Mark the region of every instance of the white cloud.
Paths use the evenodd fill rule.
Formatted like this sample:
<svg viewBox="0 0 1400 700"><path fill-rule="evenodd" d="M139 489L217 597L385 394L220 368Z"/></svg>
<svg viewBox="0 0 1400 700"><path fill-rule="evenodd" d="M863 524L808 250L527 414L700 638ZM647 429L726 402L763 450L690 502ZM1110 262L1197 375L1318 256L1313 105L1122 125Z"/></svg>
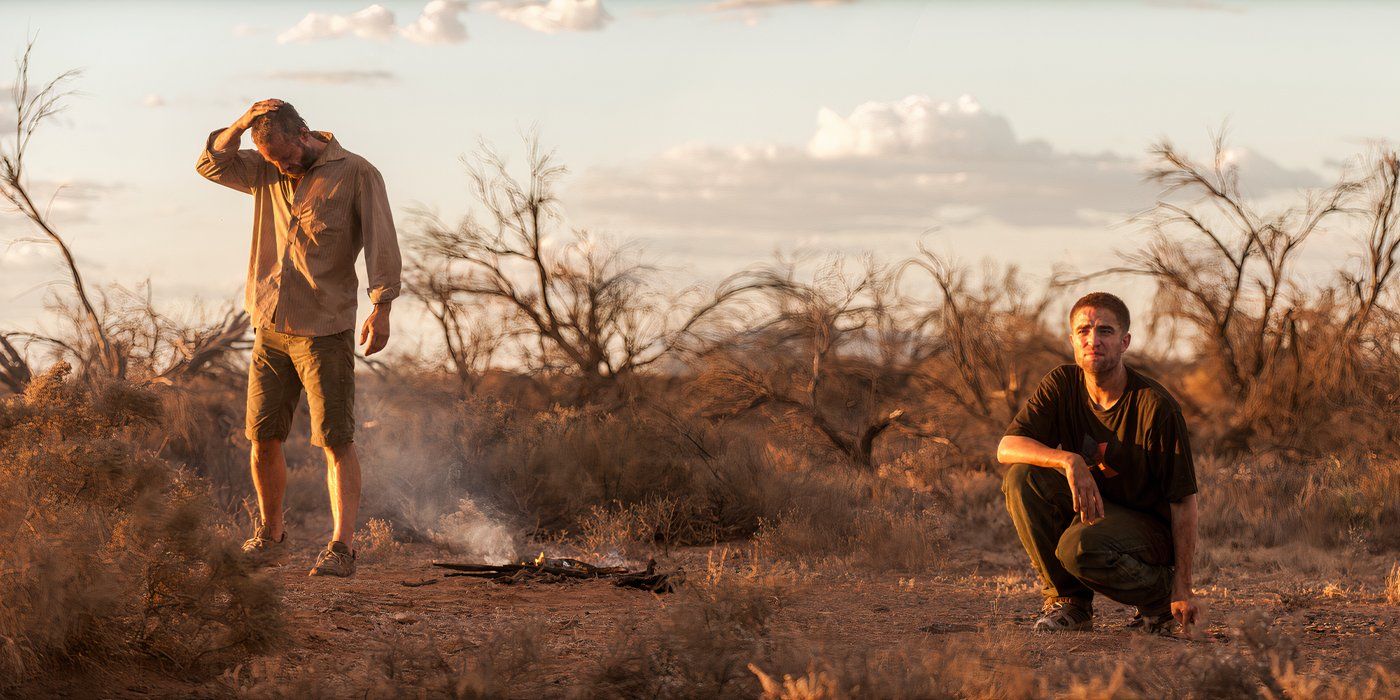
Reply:
<svg viewBox="0 0 1400 700"><path fill-rule="evenodd" d="M926 96L911 96L897 102L868 102L857 107L847 118L828 108L822 108L817 116L818 127L808 146L808 153L815 158L830 158L919 154L941 157L981 157L1005 155L1028 151L1043 152L1048 147L1037 143L1018 144L1008 122L1000 116L984 113L980 105L970 96L965 95L954 101L936 101Z"/></svg>
<svg viewBox="0 0 1400 700"><path fill-rule="evenodd" d="M397 31L393 14L390 10L375 4L347 16L313 12L308 14L296 25L278 35L277 39L278 43L307 42L353 35L362 38L384 40L393 37Z"/></svg>
<svg viewBox="0 0 1400 700"><path fill-rule="evenodd" d="M590 171L579 179L568 194L572 210L633 230L690 228L717 231L785 233L793 237L913 234L938 225L976 220L1020 227L1090 227L1102 231L1105 222L1152 204L1156 191L1142 181L1142 159L1110 153L1076 153L1059 150L1044 141L1018 139L1007 119L984 109L969 96L946 102L915 95L899 101L866 103L844 116L826 108L819 112L816 129L804 146L773 144L731 147L692 145L675 148L640 164ZM1320 184L1313 173L1289 170L1254 153L1241 158L1242 178L1257 193Z"/></svg>
<svg viewBox="0 0 1400 700"><path fill-rule="evenodd" d="M601 0L549 0L530 2L489 2L481 4L481 9L540 32L555 33L566 31L588 31L601 29L607 21L612 19L603 6Z"/></svg>
<svg viewBox="0 0 1400 700"><path fill-rule="evenodd" d="M457 15L466 10L466 3L453 0L433 0L425 6L420 15L413 23L400 30L404 37L416 43L429 44L458 43L468 38L466 28Z"/></svg>
<svg viewBox="0 0 1400 700"><path fill-rule="evenodd" d="M433 0L425 5L419 17L412 23L402 28L398 28L393 12L378 4L372 5L350 15L340 15L311 12L294 26L279 34L276 40L280 43L309 42L351 36L366 39L384 41L400 36L413 42L427 44L454 43L467 39L466 29L458 15L466 10L466 4L458 0Z"/></svg>
<svg viewBox="0 0 1400 700"><path fill-rule="evenodd" d="M145 107L157 108L165 106L167 103L165 99L160 95L155 93L150 93L145 96L142 102Z"/></svg>

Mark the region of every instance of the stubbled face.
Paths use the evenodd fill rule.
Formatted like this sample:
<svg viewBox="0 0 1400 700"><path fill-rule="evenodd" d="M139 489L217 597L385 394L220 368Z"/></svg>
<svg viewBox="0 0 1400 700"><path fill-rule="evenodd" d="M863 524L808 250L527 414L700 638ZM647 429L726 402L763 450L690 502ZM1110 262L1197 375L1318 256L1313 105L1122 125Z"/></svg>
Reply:
<svg viewBox="0 0 1400 700"><path fill-rule="evenodd" d="M1104 374L1114 371L1121 363L1123 354L1130 345L1130 334L1122 331L1121 325L1113 312L1106 309L1087 307L1077 310L1071 320L1071 340L1074 350L1076 364L1088 374Z"/></svg>
<svg viewBox="0 0 1400 700"><path fill-rule="evenodd" d="M315 161L315 154L311 153L303 144L303 137L288 137L278 134L269 134L263 143L255 143L256 148L263 158L273 165L284 175L294 178L301 178Z"/></svg>

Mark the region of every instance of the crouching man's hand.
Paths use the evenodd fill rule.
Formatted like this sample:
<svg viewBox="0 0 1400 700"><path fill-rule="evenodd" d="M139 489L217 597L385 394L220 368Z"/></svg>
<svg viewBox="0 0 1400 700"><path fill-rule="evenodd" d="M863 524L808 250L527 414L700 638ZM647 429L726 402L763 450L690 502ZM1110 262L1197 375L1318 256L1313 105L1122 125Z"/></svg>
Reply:
<svg viewBox="0 0 1400 700"><path fill-rule="evenodd" d="M1175 598L1170 605L1171 612L1176 621L1180 624L1182 632L1189 634L1193 625L1198 622L1200 615L1199 607L1191 596L1188 594L1184 596L1172 596Z"/></svg>
<svg viewBox="0 0 1400 700"><path fill-rule="evenodd" d="M369 356L379 352L387 345L390 335L390 306L388 302L373 305L372 310L362 326L359 343L364 346L364 355Z"/></svg>

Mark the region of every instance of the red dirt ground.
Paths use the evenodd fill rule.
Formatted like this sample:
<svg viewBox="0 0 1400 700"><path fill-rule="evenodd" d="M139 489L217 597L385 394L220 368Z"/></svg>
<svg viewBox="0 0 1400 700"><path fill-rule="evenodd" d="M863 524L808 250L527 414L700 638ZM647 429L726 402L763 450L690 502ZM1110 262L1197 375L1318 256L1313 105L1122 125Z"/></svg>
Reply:
<svg viewBox="0 0 1400 700"><path fill-rule="evenodd" d="M926 575L869 575L842 565L793 569L796 582L772 623L773 634L814 639L827 656L925 648L962 638L998 641L988 653L993 663L1036 668L1068 654L1097 658L1106 676L1120 660L1135 664L1179 645L1231 644L1227 620L1249 609L1262 609L1282 620L1300 646L1300 669L1342 674L1360 664L1400 657L1400 609L1379 599L1341 590L1298 596L1297 578L1266 566L1231 572L1231 584L1206 586L1201 597L1210 613L1198 639L1144 638L1120 629L1130 616L1129 609L1101 599L1096 605L1096 631L1058 635L1034 634L1027 629L1039 599L1028 572L1001 557L991 562L967 553ZM356 576L345 580L305 576L315 552L301 549L272 573L283 586L291 638L285 648L268 656L285 668L342 668L328 683L338 696L356 694L343 682L395 641L431 633L448 654L469 653L496 631L528 619L543 624L546 656L526 695L538 697L563 696L581 669L594 667L617 636L654 634L651 620L662 614L672 597L616 587L602 580L565 584L504 584L472 578L443 578L429 561L446 556L424 545L411 545L388 557L365 557ZM30 689L38 694L77 697L228 697L236 694L231 678L188 682L134 666L117 677L71 676L60 684ZM674 555L668 565L702 571L712 550L696 549ZM436 584L409 588L401 582L441 578Z"/></svg>

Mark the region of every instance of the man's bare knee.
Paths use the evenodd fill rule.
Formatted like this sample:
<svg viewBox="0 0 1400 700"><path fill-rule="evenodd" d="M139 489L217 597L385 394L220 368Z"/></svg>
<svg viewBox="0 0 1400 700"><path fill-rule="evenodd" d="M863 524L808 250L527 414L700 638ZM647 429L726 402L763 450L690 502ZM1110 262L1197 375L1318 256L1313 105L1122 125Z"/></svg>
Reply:
<svg viewBox="0 0 1400 700"><path fill-rule="evenodd" d="M279 440L252 440L252 451L255 456L260 459L266 459L271 458L278 454L282 447L283 441Z"/></svg>
<svg viewBox="0 0 1400 700"><path fill-rule="evenodd" d="M356 456L355 447L353 441L335 445L327 445L323 447L328 464L334 464L341 463Z"/></svg>

